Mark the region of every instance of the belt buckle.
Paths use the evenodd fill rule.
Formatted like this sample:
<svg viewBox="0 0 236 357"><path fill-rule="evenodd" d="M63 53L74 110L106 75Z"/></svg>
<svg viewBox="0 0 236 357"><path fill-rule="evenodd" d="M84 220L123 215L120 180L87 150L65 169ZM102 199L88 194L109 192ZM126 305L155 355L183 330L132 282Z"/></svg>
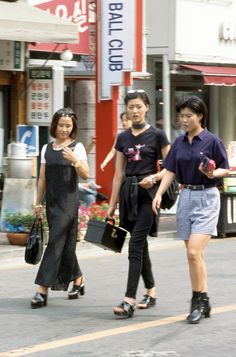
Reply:
<svg viewBox="0 0 236 357"><path fill-rule="evenodd" d="M190 185L193 187L190 189L195 190L204 190L205 188L203 184L201 185Z"/></svg>
<svg viewBox="0 0 236 357"><path fill-rule="evenodd" d="M185 187L190 190L195 190L196 189L196 185L193 185L189 184Z"/></svg>
<svg viewBox="0 0 236 357"><path fill-rule="evenodd" d="M186 187L187 189L195 191L196 190L200 190L198 189L203 190L204 189L204 185L193 185L190 184L186 185Z"/></svg>

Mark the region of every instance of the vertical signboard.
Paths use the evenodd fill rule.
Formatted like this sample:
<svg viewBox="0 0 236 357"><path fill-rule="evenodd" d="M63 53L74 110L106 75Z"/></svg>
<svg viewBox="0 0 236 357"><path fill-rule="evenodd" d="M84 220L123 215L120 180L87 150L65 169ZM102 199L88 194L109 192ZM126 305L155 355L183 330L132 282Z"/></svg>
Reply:
<svg viewBox="0 0 236 357"><path fill-rule="evenodd" d="M100 0L100 17L99 50L100 54L99 65L99 71L98 86L100 99L111 99L111 85L121 85L123 82L123 72L128 71L130 72L134 70L134 55L135 33L135 0L119 0L121 1L113 0Z"/></svg>
<svg viewBox="0 0 236 357"><path fill-rule="evenodd" d="M0 70L19 71L24 71L24 44L23 42L15 41L10 41L0 40L0 49L1 47L0 56Z"/></svg>
<svg viewBox="0 0 236 357"><path fill-rule="evenodd" d="M52 68L35 68L29 68L28 87L29 85L28 94L28 107L27 118L29 123L36 123L40 125L48 125L51 121L52 113L53 83L53 72Z"/></svg>

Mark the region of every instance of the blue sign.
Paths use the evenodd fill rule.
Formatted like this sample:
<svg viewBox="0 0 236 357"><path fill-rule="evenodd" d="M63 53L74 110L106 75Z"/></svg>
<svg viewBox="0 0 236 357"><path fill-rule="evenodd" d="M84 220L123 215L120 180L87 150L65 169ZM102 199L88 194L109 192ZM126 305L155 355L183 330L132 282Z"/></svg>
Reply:
<svg viewBox="0 0 236 357"><path fill-rule="evenodd" d="M18 142L19 142L27 144L27 155L30 156L38 156L39 154L39 133L38 126L36 125L32 126L28 125L17 125L17 138Z"/></svg>

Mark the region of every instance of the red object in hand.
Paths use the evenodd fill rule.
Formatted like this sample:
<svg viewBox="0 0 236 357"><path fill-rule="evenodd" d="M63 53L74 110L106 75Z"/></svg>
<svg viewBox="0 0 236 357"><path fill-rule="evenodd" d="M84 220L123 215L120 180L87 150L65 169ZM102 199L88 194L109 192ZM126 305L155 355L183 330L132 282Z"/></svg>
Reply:
<svg viewBox="0 0 236 357"><path fill-rule="evenodd" d="M200 156L201 161L202 167L201 167L203 171L208 172L210 172L214 170L216 166L215 161L211 159L210 159L205 155L201 155L201 158Z"/></svg>

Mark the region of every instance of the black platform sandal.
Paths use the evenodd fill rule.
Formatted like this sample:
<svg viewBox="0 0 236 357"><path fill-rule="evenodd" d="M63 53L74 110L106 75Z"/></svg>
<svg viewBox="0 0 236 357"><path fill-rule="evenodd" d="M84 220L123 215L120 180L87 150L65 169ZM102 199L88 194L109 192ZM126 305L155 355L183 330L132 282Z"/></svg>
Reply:
<svg viewBox="0 0 236 357"><path fill-rule="evenodd" d="M43 307L47 305L47 294L44 294L37 292L31 301L31 308L34 309Z"/></svg>
<svg viewBox="0 0 236 357"><path fill-rule="evenodd" d="M151 296L146 294L145 296L144 294L144 299L137 304L139 305L137 305L139 309L146 309L155 305L156 303L156 298L152 297Z"/></svg>
<svg viewBox="0 0 236 357"><path fill-rule="evenodd" d="M81 296L85 295L85 283L83 278L80 285L76 285L74 284L72 289L68 294L68 299L78 299L80 294Z"/></svg>
<svg viewBox="0 0 236 357"><path fill-rule="evenodd" d="M132 317L135 309L135 304L131 304L125 301L123 301L116 307L123 309L119 311L116 311L113 309L114 314L120 316L124 318L127 318Z"/></svg>

